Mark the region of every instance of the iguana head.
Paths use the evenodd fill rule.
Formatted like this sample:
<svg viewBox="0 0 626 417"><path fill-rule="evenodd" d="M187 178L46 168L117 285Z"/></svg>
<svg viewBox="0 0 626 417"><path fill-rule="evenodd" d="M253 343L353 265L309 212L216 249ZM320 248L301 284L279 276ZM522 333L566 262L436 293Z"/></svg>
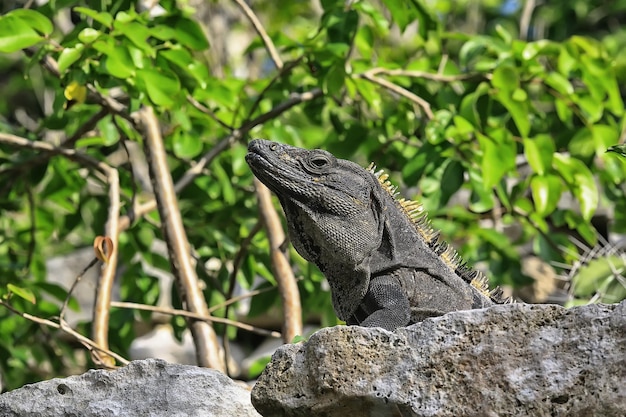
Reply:
<svg viewBox="0 0 626 417"><path fill-rule="evenodd" d="M334 305L339 317L343 319L351 314L365 293L369 284L370 270L369 260L381 244L383 225L379 220L382 210L377 179L372 174L355 163L337 158L323 150L308 150L264 140L254 140L249 143L246 159L255 176L277 195L286 215L290 239L297 251L306 259L315 263L326 276L332 289Z"/></svg>
<svg viewBox="0 0 626 417"><path fill-rule="evenodd" d="M265 140L254 140L249 143L246 160L256 177L281 198L295 200L310 207L316 211L338 216L349 216L359 213L369 206L370 192L375 181L363 168L349 161L338 159L328 152L320 149L312 150L303 149Z"/></svg>

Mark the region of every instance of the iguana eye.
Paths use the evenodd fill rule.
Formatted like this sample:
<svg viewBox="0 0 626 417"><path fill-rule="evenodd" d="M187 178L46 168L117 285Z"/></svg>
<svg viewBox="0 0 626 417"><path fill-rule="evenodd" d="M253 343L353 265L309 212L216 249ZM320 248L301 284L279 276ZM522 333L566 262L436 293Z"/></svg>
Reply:
<svg viewBox="0 0 626 417"><path fill-rule="evenodd" d="M333 156L329 154L323 153L315 153L307 158L305 162L305 169L311 173L316 174L322 173L326 169L332 166L335 161Z"/></svg>

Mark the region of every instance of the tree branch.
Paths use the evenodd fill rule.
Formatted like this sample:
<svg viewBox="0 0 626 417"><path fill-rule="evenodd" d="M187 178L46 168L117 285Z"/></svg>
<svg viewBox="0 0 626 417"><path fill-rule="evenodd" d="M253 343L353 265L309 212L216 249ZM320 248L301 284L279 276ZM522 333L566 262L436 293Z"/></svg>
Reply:
<svg viewBox="0 0 626 417"><path fill-rule="evenodd" d="M190 255L190 248L184 228L172 179L167 163L167 159L159 124L152 107L145 107L138 111L136 124L141 128L144 134L144 145L157 206L160 214L163 237L168 247L168 251L172 272L178 284L183 303L188 310L204 317L209 316L207 307ZM210 367L221 371L225 370L224 363L220 358L217 338L213 329L206 321L189 320L188 324L193 336L198 364L205 367Z"/></svg>
<svg viewBox="0 0 626 417"><path fill-rule="evenodd" d="M235 2L242 10L246 16L252 24L254 28L261 38L271 58L275 65L279 70L283 68L283 63L277 51L277 50L260 21L252 10L247 4L244 0L235 0Z"/></svg>
<svg viewBox="0 0 626 417"><path fill-rule="evenodd" d="M285 254L280 248L285 240L285 235L279 218L273 206L269 189L262 184L256 177L254 180L259 208L260 215L265 226L270 244L270 255L272 267L282 301L283 309L283 343L289 343L298 335L302 335L302 313L300 301L300 296L296 281L288 260Z"/></svg>
<svg viewBox="0 0 626 417"><path fill-rule="evenodd" d="M322 96L323 94L321 89L316 88L308 92L290 94L289 98L269 111L246 123L222 139L205 154L189 169L184 174L175 185L175 190L177 193L181 191L194 180L210 162L223 151L227 149L244 136L252 129L258 125L274 118L293 107L299 104ZM131 219L140 217L157 208L156 202L154 199L144 203L133 209L133 212L120 218L120 232L127 229L130 225Z"/></svg>
<svg viewBox="0 0 626 417"><path fill-rule="evenodd" d="M520 17L519 27L519 31L520 39L527 40L529 36L530 20L531 22L532 15L535 8L536 2L535 0L526 0Z"/></svg>
<svg viewBox="0 0 626 417"><path fill-rule="evenodd" d="M420 97L404 88L397 85L391 82L373 75L369 71L358 75L359 77L379 85L395 93L408 99L420 107L426 115L428 119L432 119L434 115L428 102Z"/></svg>
<svg viewBox="0 0 626 417"><path fill-rule="evenodd" d="M136 303L114 301L110 303L112 307L150 311L175 316L180 316L202 321L209 322L219 323L235 327L258 334L275 338L281 338L281 334L275 331L271 331L259 328L243 323L224 318L207 315L203 315L184 310L173 309Z"/></svg>
<svg viewBox="0 0 626 417"><path fill-rule="evenodd" d="M65 324L61 324L45 319L25 313L19 311L9 304L2 300L0 300L0 304L9 310L27 320L53 328L58 329L68 334L73 337L89 349L92 353L96 351L114 358L123 365L127 365L129 361L121 356L99 345L92 340L86 337L72 329Z"/></svg>
<svg viewBox="0 0 626 417"><path fill-rule="evenodd" d="M489 79L491 79L491 74L477 73L447 75L439 73L433 73L413 70L395 69L390 69L379 67L368 70L361 75L367 74L371 76L383 75L392 76L402 76L414 78L418 78L433 81L448 83L459 81L479 81Z"/></svg>

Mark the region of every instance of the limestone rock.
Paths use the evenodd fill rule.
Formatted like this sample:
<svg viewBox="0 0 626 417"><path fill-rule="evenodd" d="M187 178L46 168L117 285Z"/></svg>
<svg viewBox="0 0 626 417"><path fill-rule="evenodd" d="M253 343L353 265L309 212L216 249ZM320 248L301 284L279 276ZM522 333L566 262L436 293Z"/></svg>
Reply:
<svg viewBox="0 0 626 417"><path fill-rule="evenodd" d="M320 330L304 344L283 346L277 351L252 391L252 403L263 416L486 416L580 417L587 416L626 416L626 301L618 305L592 305L566 309L558 306L513 304L493 307L488 309L455 312L391 332L382 329L341 326Z"/></svg>
<svg viewBox="0 0 626 417"><path fill-rule="evenodd" d="M58 378L26 386L0 395L0 417L46 417L51 416L112 417L133 417L148 416L152 417L213 416L258 416L250 402L249 392L218 371L193 366L169 364L161 360L150 359L132 362L127 366L116 371L92 370L82 375L65 378Z"/></svg>

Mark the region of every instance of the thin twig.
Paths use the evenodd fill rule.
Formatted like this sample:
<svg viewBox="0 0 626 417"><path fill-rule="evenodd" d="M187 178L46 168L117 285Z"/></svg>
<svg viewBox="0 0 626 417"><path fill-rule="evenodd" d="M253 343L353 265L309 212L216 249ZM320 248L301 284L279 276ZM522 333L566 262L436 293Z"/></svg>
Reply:
<svg viewBox="0 0 626 417"><path fill-rule="evenodd" d="M282 77L286 75L302 61L303 57L301 56L295 60L288 63L284 66L278 72L263 89L259 94L254 102L250 108L248 115L248 121L254 113L268 90Z"/></svg>
<svg viewBox="0 0 626 417"><path fill-rule="evenodd" d="M246 123L228 135L211 148L208 152L199 159L196 164L185 172L175 185L175 191L178 193L187 187L197 176L201 174L204 168L211 163L213 159L223 151L231 146L256 126L274 118L293 107L303 102L310 101L323 95L322 90L317 88L307 92L290 94L289 98L267 112ZM156 201L153 199L133 208L132 212L120 218L120 232L125 230L131 225L131 219L139 218L157 208Z"/></svg>
<svg viewBox="0 0 626 417"><path fill-rule="evenodd" d="M261 223L257 222L252 229L249 234L241 243L239 249L235 255L233 262L233 268L231 273L230 273L228 289L226 295L227 300L231 299L235 288L236 280L240 265L246 253L251 242L254 237L261 229ZM226 308L232 303L222 303ZM226 310L225 316L228 316L228 308ZM209 312L214 311L210 307Z"/></svg>
<svg viewBox="0 0 626 417"><path fill-rule="evenodd" d="M428 119L433 119L434 115L428 102L415 94L402 87L387 80L383 79L371 74L370 72L366 72L359 75L362 78L379 85L391 91L408 99L416 104L423 110L426 115Z"/></svg>
<svg viewBox="0 0 626 417"><path fill-rule="evenodd" d="M80 281L86 272L97 263L98 259L94 257L90 263L77 275L68 292L65 299L59 314L59 318L60 322L64 322L64 315L67 308L73 292Z"/></svg>
<svg viewBox="0 0 626 417"><path fill-rule="evenodd" d="M235 2L242 10L246 16L252 24L254 28L261 38L271 58L275 65L279 70L283 67L283 63L277 51L277 50L260 21L252 10L247 4L244 0L235 0Z"/></svg>
<svg viewBox="0 0 626 417"><path fill-rule="evenodd" d="M175 316L180 316L204 322L210 322L219 323L239 328L243 330L266 336L277 338L281 338L281 334L275 331L271 331L259 328L243 323L224 318L199 314L188 311L148 305L129 302L111 301L111 307L141 310L155 312Z"/></svg>
<svg viewBox="0 0 626 417"><path fill-rule="evenodd" d="M275 287L267 287L265 288L251 291L241 295L229 298L229 299L221 303L214 305L209 308L209 313L211 313L234 303L240 301L244 299L253 297L260 294L275 290Z"/></svg>
<svg viewBox="0 0 626 417"><path fill-rule="evenodd" d="M108 109L102 107L101 110L95 114L87 121L82 125L69 137L61 143L61 146L68 148L72 146L81 138L87 133L92 130L96 127L98 122L108 115L109 113Z"/></svg>
<svg viewBox="0 0 626 417"><path fill-rule="evenodd" d="M86 337L72 329L65 324L61 324L45 319L25 313L19 311L9 304L0 299L0 304L9 310L27 320L53 328L61 330L70 335L93 351L94 350L115 358L119 363L126 365L130 362L118 354L110 350L99 345L92 340Z"/></svg>
<svg viewBox="0 0 626 417"><path fill-rule="evenodd" d="M26 266L27 270L29 270L36 247L36 233L37 227L35 203L33 193L34 193L33 188L29 187L26 191L28 202L30 222L29 235L28 252L27 250Z"/></svg>
<svg viewBox="0 0 626 417"><path fill-rule="evenodd" d="M225 129L229 131L235 130L234 128L221 120L217 116L213 111L199 102L193 97L191 95L187 95L187 101L195 108L204 114L208 115L210 117L221 126Z"/></svg>
<svg viewBox="0 0 626 417"><path fill-rule="evenodd" d="M372 76L382 75L393 76L402 76L414 78L418 78L433 81L448 83L459 81L477 81L489 79L491 78L491 74L477 73L459 74L447 75L439 73L433 73L414 70L394 69L390 69L379 67L368 70L361 75L366 74Z"/></svg>
<svg viewBox="0 0 626 417"><path fill-rule="evenodd" d="M49 143L40 141L34 141L18 136L0 132L0 143L6 144L12 146L30 149L48 153L54 155L63 155L69 159L95 169L104 174L107 175L112 168L105 163L85 154L79 152L73 149L68 149L57 147Z"/></svg>

